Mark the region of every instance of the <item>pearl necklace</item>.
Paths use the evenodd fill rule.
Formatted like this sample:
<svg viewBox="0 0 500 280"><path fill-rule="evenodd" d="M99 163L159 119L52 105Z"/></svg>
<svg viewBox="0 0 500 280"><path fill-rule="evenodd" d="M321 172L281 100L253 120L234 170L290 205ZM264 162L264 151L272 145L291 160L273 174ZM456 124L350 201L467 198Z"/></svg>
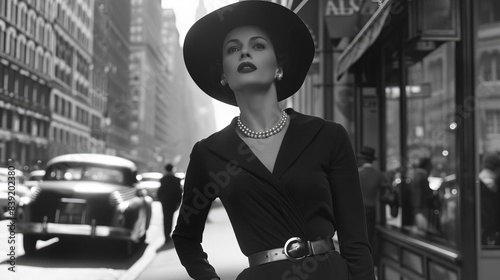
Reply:
<svg viewBox="0 0 500 280"><path fill-rule="evenodd" d="M282 109L281 117L278 123L273 127L267 130L258 132L255 131L250 129L244 125L241 121L240 115L239 117L238 115L237 122L238 127L243 134L248 137L258 139L264 139L274 135L278 133L283 129L287 122L288 116L288 114L283 110Z"/></svg>

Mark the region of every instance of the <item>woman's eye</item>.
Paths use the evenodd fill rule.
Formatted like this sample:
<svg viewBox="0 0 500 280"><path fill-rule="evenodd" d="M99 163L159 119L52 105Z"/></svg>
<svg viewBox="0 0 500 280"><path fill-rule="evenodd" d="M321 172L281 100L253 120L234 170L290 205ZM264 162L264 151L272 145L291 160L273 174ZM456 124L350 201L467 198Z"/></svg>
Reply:
<svg viewBox="0 0 500 280"><path fill-rule="evenodd" d="M265 49L265 46L262 44L255 44L253 47L254 49L259 50Z"/></svg>
<svg viewBox="0 0 500 280"><path fill-rule="evenodd" d="M234 46L231 47L230 46L227 50L227 53L230 53L238 51L238 47Z"/></svg>

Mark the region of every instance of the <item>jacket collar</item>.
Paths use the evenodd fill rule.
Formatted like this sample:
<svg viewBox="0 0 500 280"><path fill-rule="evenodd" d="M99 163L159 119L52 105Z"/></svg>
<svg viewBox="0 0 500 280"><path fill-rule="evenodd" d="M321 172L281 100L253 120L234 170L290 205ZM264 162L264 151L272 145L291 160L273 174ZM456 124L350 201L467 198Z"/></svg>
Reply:
<svg viewBox="0 0 500 280"><path fill-rule="evenodd" d="M280 179L283 175L316 136L324 124L322 119L301 114L290 108L286 110L290 117L290 123L285 135L277 156L276 162L272 173L261 163L242 139L236 134L236 118L224 129L214 134L209 140L207 144L209 150L228 160L236 161L240 167L271 183L275 182L276 179Z"/></svg>

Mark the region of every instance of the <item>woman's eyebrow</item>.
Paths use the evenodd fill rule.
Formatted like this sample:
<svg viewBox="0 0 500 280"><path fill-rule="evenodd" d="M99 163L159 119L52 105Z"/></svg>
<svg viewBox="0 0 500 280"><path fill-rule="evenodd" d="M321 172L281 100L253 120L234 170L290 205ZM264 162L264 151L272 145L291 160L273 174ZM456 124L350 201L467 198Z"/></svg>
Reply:
<svg viewBox="0 0 500 280"><path fill-rule="evenodd" d="M258 39L262 39L266 41L266 42L269 41L265 38L261 36L254 36L250 38L250 42L251 41ZM230 43L232 42L239 43L240 43L240 40L238 39L232 39L228 41L227 41L225 45L226 46Z"/></svg>

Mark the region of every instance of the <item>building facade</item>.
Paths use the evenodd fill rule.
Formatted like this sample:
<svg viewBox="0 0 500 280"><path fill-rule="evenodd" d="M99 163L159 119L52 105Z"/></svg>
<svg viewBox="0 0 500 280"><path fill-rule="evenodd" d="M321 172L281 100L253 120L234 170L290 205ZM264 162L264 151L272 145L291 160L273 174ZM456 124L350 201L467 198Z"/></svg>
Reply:
<svg viewBox="0 0 500 280"><path fill-rule="evenodd" d="M132 108L130 91L128 83L130 75L129 71L130 47L131 1L109 0L97 0L94 5L94 19L93 90L97 92L100 92L106 96L106 107L104 115L104 119L100 129L94 131L97 135L101 134L104 139L106 148L104 153L123 157L130 158L130 134L129 132Z"/></svg>
<svg viewBox="0 0 500 280"><path fill-rule="evenodd" d="M54 74L55 36L53 25L56 15L54 11L55 1L22 1L6 0L0 2L0 166L10 164L20 169L36 168L49 157L50 125L51 121L50 104L50 96Z"/></svg>
<svg viewBox="0 0 500 280"><path fill-rule="evenodd" d="M349 81L353 99L355 148L370 144L379 151L377 165L389 175L401 202L397 216L390 215L388 207L381 207L376 252L380 255L378 279L496 279L500 273L500 193L497 180L500 164L498 157L500 149L498 113L500 109L499 96L500 3L494 0L463 0L409 1L385 0L371 19L344 49L335 62L335 81ZM412 182L415 174L422 171L418 165L428 159L432 166L427 174L431 194L417 201L420 191Z"/></svg>
<svg viewBox="0 0 500 280"><path fill-rule="evenodd" d="M101 90L93 86L93 60L94 0L77 0L63 1L55 0L54 5L55 16L53 26L55 39L54 72L53 86L51 92L51 104L52 118L50 138L51 142L49 156L53 157L62 154L77 152L104 153L105 148L104 136L102 132L103 116L106 109L106 94ZM104 82L96 81L96 84Z"/></svg>

